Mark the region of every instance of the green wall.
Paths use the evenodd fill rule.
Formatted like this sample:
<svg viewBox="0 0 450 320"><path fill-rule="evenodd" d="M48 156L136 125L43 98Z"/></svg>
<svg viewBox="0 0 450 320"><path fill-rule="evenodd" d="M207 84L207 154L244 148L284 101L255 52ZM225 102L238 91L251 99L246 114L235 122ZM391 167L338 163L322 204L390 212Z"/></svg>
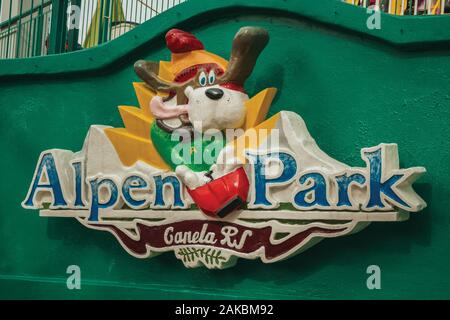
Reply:
<svg viewBox="0 0 450 320"><path fill-rule="evenodd" d="M21 60L0 60L0 142L2 175L0 189L0 298L285 298L289 299L376 298L450 298L450 280L448 269L450 262L450 150L449 146L450 130L450 16L428 17L397 17L381 15L381 30L368 30L366 26L367 14L364 10L332 0L285 1L271 0L208 1L192 0L156 17L116 40L96 48L74 53ZM247 85L248 92L253 94L270 85L280 88L270 114L283 110L294 110L304 118L312 135L324 151L340 161L357 166L365 165L360 158L360 148L387 142L398 142L401 167L425 166L428 172L416 185L417 192L428 202L428 208L402 223L374 223L362 232L351 236L325 240L311 249L286 261L269 265L256 261L239 260L237 266L228 270L186 269L170 252L153 259L141 260L128 256L111 234L87 229L73 219L40 218L37 211L23 210L20 205L25 196L40 152L52 148L80 150L89 126L95 123L122 127L117 105L137 105L131 82L137 80L132 69L133 61L143 58L150 60L170 59L162 37L169 28L178 27L194 33L205 45L207 50L228 57L233 36L240 26L255 25L269 29L271 39ZM82 290L66 290L66 267L72 264L80 265L82 274ZM370 291L366 286L366 267L372 264L380 265L382 273L382 289Z"/></svg>

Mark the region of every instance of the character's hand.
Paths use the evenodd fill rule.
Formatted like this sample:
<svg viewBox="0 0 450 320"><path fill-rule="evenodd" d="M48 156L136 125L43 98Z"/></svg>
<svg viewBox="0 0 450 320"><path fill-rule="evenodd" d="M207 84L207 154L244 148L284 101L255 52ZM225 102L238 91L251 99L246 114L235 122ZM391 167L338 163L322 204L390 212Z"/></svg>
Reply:
<svg viewBox="0 0 450 320"><path fill-rule="evenodd" d="M184 165L180 165L176 167L175 172L177 176L182 182L185 185L190 189L192 190L197 188L209 182L211 178L209 178L205 175L206 173L205 171L201 172L195 172L188 168L188 167Z"/></svg>

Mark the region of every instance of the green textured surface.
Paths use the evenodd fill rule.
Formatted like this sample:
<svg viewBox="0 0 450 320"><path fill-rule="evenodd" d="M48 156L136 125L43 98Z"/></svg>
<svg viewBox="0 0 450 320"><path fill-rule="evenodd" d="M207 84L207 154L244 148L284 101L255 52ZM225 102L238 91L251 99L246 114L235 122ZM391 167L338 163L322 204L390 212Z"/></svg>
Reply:
<svg viewBox="0 0 450 320"><path fill-rule="evenodd" d="M95 49L65 55L17 61L0 61L0 92L1 164L3 171L0 191L0 298L283 298L306 299L356 298L450 298L450 279L447 271L450 260L450 169L449 130L450 108L449 76L450 72L450 16L406 18L382 16L382 31L365 30L366 12L332 0L288 1L207 1L193 0L161 15L115 41ZM25 196L39 153L48 148L80 149L89 126L95 124L122 126L116 105L137 105L131 82L137 80L132 69L133 62L141 58L156 60L170 58L161 36L171 27L176 26L194 32L210 51L228 57L233 35L243 25L258 25L269 29L271 39L246 87L251 94L271 85L280 88L270 114L283 110L294 110L304 118L311 133L323 150L335 158L351 165L364 165L359 155L360 148L387 142L398 142L402 167L422 165L429 171L415 186L429 207L403 223L374 223L359 234L325 241L292 259L266 266L259 261L239 260L235 267L227 270L187 269L169 252L153 259L141 260L129 256L110 234L86 229L74 220L40 218L37 211L22 210L20 203ZM82 273L82 290L67 291L65 269L72 264L80 265ZM380 265L382 273L382 290L370 291L366 288L366 267L372 264Z"/></svg>

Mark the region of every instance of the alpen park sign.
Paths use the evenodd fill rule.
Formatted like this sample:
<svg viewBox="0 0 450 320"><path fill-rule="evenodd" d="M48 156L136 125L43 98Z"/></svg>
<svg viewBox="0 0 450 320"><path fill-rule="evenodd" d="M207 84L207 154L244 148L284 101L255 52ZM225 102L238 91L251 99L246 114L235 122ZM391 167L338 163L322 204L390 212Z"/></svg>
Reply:
<svg viewBox="0 0 450 320"><path fill-rule="evenodd" d="M67 150L53 149L41 153L26 197L22 204L23 208L40 209L40 216L74 218L88 228L111 232L130 255L140 258L152 257L162 252L173 251L186 267L226 268L235 265L237 258L254 259L259 258L266 263L276 262L301 252L323 239L351 234L361 230L373 221L401 221L409 218L409 213L423 209L427 204L413 191L412 184L426 170L422 167L399 169L397 144L384 144L360 150L365 167L351 167L333 159L321 151L309 133L302 118L294 112L281 112L266 120L267 113L277 89L268 88L249 98L244 88L245 80L250 76L258 57L269 41L267 30L254 27L243 27L234 36L229 61L205 50L203 44L192 34L174 28L166 34L166 44L172 55L170 62L137 61L134 67L137 75L143 82L133 83L140 107L119 106L125 129L95 125L90 128L81 151L75 153ZM234 133L231 138L227 133L230 129Z"/></svg>

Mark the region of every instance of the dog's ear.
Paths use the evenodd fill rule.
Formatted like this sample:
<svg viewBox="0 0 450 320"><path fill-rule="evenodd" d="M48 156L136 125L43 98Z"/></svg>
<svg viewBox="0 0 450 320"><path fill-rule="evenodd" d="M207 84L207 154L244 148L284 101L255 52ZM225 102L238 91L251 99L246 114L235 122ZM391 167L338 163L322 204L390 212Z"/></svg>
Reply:
<svg viewBox="0 0 450 320"><path fill-rule="evenodd" d="M220 80L222 82L232 82L243 87L246 80L250 75L256 63L258 57L267 44L269 40L268 32L264 29L256 27L243 27L236 34L233 41L231 55L227 69L225 73Z"/></svg>
<svg viewBox="0 0 450 320"><path fill-rule="evenodd" d="M152 90L157 91L162 91L167 92L176 90L176 86L170 83L166 82L158 77L159 69L159 64L158 62L139 60L134 64L134 68L135 72L139 78L145 82Z"/></svg>

